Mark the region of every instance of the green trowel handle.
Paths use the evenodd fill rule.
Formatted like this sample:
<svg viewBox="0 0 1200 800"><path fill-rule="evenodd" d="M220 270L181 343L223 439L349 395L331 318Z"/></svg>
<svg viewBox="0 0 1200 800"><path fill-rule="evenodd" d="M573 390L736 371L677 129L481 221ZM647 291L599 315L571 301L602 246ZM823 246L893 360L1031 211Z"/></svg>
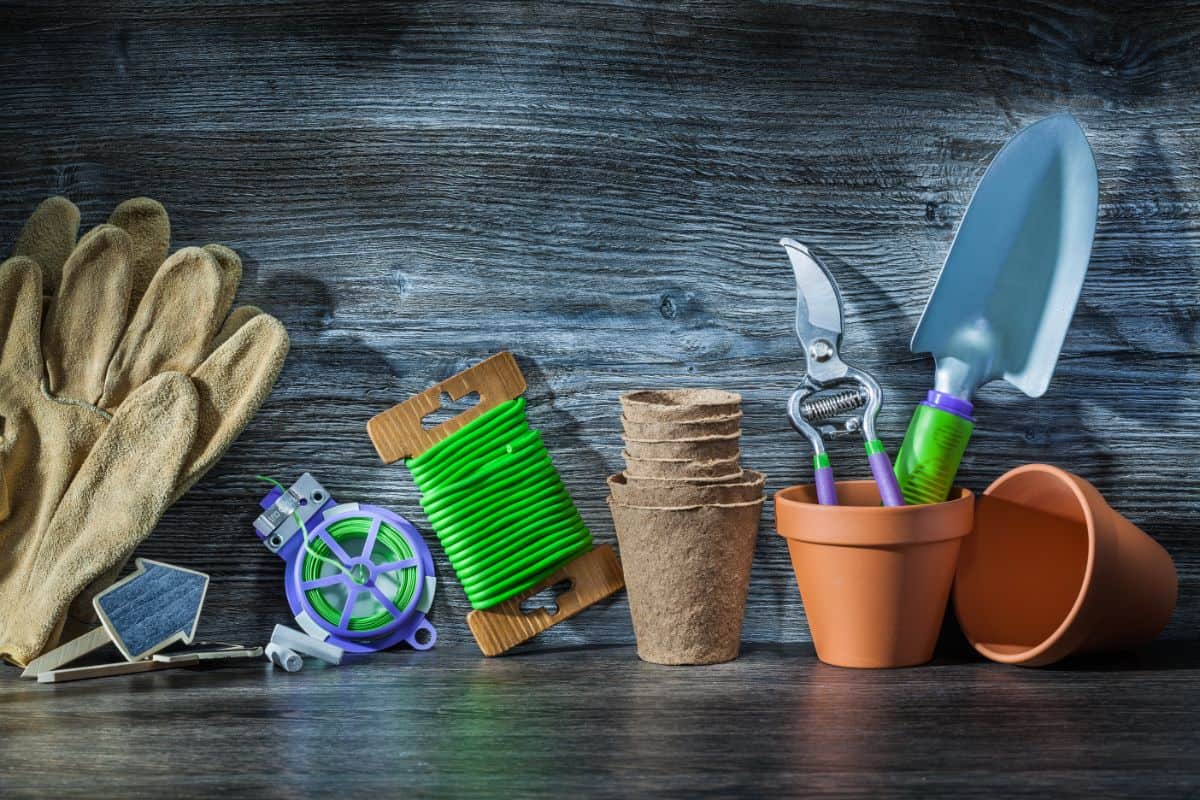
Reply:
<svg viewBox="0 0 1200 800"><path fill-rule="evenodd" d="M948 498L961 459L973 429L973 422L965 417L925 404L917 405L896 460L895 471L905 503L910 505L943 502Z"/></svg>

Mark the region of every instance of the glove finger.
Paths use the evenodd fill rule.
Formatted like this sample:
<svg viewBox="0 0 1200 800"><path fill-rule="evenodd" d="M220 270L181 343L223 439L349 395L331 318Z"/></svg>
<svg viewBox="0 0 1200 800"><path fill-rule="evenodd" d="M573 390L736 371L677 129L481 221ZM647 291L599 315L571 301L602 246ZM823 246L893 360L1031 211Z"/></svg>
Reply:
<svg viewBox="0 0 1200 800"><path fill-rule="evenodd" d="M6 377L0 379L0 523L9 518L12 510L12 500L6 473L13 475L13 484L20 486L27 478L23 475L25 464L21 459L14 464L11 455L23 416L17 408L19 401L15 401L7 381L15 381L34 386L41 378L41 360L39 334L42 312L41 267L28 257L13 257L0 264L0 374Z"/></svg>
<svg viewBox="0 0 1200 800"><path fill-rule="evenodd" d="M173 494L173 501L182 496L212 465L224 452L246 424L234 425L240 414L228 401L219 406L223 393L213 393L208 387L208 380L216 380L217 384L233 382L225 363L245 357L228 351L226 356L208 360L197 370L198 376L194 381L201 399L198 434L192 457ZM84 632L95 623L95 614L91 599L114 582L124 566L124 561L100 576L84 589L71 605L65 630ZM233 312L215 339L212 349L216 350L245 324L255 317L263 315L262 310L252 306L242 306ZM283 344L284 354L275 357L268 347L265 351L268 360L277 359L281 362L286 354L287 338L285 332ZM261 401L244 413L246 421L254 415ZM268 393L277 376L269 376ZM249 333L250 337L261 339L261 334ZM218 372L224 372L224 377L218 377Z"/></svg>
<svg viewBox="0 0 1200 800"><path fill-rule="evenodd" d="M132 241L131 307L136 308L154 276L168 255L170 239L170 224L166 210L158 202L146 197L137 197L126 201L117 206L110 216L109 223L126 230Z"/></svg>
<svg viewBox="0 0 1200 800"><path fill-rule="evenodd" d="M204 357L220 322L216 312L221 295L222 272L213 256L201 249L192 247L179 250L163 264L149 286L109 364L100 405L104 408L115 408L136 388L155 375L167 371L190 373Z"/></svg>
<svg viewBox="0 0 1200 800"><path fill-rule="evenodd" d="M47 538L43 541L36 571L37 591L29 591L23 610L26 645L36 653L52 643L72 600L101 574L127 559L152 530L169 504L185 458L194 444L199 400L194 385L184 374L168 373L152 379L129 396L86 457L50 521Z"/></svg>
<svg viewBox="0 0 1200 800"><path fill-rule="evenodd" d="M47 311L43 343L47 375L51 392L58 396L95 403L103 388L107 365L125 328L129 307L131 242L128 233L114 226L101 224L82 238L64 266L59 290L52 298Z"/></svg>
<svg viewBox="0 0 1200 800"><path fill-rule="evenodd" d="M62 196L54 196L43 201L28 219L19 236L13 252L13 256L27 256L39 264L44 271L43 290L48 295L57 289L63 266L74 248L80 222L80 212L72 202Z"/></svg>
<svg viewBox="0 0 1200 800"><path fill-rule="evenodd" d="M245 324L255 317L264 313L261 308L247 304L234 309L214 338L210 346L210 352L214 351L222 345Z"/></svg>
<svg viewBox="0 0 1200 800"><path fill-rule="evenodd" d="M17 256L0 263L0 367L4 374L27 380L39 380L41 373L40 331L42 314L42 268L28 257Z"/></svg>
<svg viewBox="0 0 1200 800"><path fill-rule="evenodd" d="M289 346L288 336L282 324L272 316L260 313L243 324L192 373L192 378L200 398L198 432L193 450L189 455L174 496L178 498L219 459L257 411L274 385L282 368ZM238 309L233 316L238 316L244 309Z"/></svg>
<svg viewBox="0 0 1200 800"><path fill-rule="evenodd" d="M239 285L242 273L242 262L239 256L232 249L216 244L208 244L203 249L213 256L222 272L222 284L221 293L217 306L218 319L224 320L229 313L231 307Z"/></svg>

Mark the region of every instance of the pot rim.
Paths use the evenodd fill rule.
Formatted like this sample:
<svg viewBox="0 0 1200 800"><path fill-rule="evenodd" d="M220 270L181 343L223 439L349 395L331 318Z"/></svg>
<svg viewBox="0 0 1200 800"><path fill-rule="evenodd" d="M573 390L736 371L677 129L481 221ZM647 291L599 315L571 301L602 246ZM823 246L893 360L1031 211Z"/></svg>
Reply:
<svg viewBox="0 0 1200 800"><path fill-rule="evenodd" d="M736 464L740 463L741 454L726 458L722 458L699 460L688 458L650 458L631 456L626 450L622 450L622 458L627 462L631 460L639 462L656 462L678 464L694 464L699 466L719 463L724 464Z"/></svg>
<svg viewBox="0 0 1200 800"><path fill-rule="evenodd" d="M972 529L974 493L962 487L954 487L952 491L956 496L942 503L900 506L818 505L814 484L799 484L775 492L777 534L786 539L813 544L852 547L879 547L927 544L963 538L971 533ZM800 512L820 524L805 526L803 531L783 531L780 520ZM837 486L876 485L870 480L837 481ZM871 522L866 531L848 524L852 517ZM967 517L966 525L944 524L965 513ZM795 499L800 493L811 494L812 501ZM937 524L940 516L943 524Z"/></svg>
<svg viewBox="0 0 1200 800"><path fill-rule="evenodd" d="M626 435L622 435L622 439L627 443L634 442L641 444L681 444L698 443L721 442L740 439L741 432L732 434L722 434L691 438L667 439L639 439Z"/></svg>
<svg viewBox="0 0 1200 800"><path fill-rule="evenodd" d="M659 480L669 482L669 486L657 487L666 489L675 488L704 489L749 486L763 486L767 476L762 472L746 468L742 472L742 477L749 475L757 476L748 479L730 483L708 484L684 484L675 479L658 479L650 478L646 479L628 475L624 470L610 475L605 481L610 484L629 485L628 481L631 476L636 480Z"/></svg>
<svg viewBox="0 0 1200 800"><path fill-rule="evenodd" d="M740 472L729 475L712 477L662 477L631 475L626 468L620 473L628 479L632 479L642 482L659 482L670 485L682 485L702 487L713 485L738 485L747 481L738 480L731 483L730 479L744 476L750 470L743 468Z"/></svg>
<svg viewBox="0 0 1200 800"><path fill-rule="evenodd" d="M710 388L698 389L678 387L674 388L634 390L623 395L619 398L622 405L633 405L645 407L657 407L669 409L714 407L741 403L743 397L738 393L722 389Z"/></svg>
<svg viewBox="0 0 1200 800"><path fill-rule="evenodd" d="M621 424L630 423L637 425L663 425L687 427L692 426L698 427L739 420L743 418L743 412L739 410L733 413L720 415L692 420L664 420L648 421L630 420L622 413Z"/></svg>
<svg viewBox="0 0 1200 800"><path fill-rule="evenodd" d="M610 494L607 499L608 505L640 510L678 512L701 510L711 508L729 509L734 508L741 508L764 504L766 499L765 495L754 500L735 503L701 503L678 506L653 506L633 505L619 502Z"/></svg>

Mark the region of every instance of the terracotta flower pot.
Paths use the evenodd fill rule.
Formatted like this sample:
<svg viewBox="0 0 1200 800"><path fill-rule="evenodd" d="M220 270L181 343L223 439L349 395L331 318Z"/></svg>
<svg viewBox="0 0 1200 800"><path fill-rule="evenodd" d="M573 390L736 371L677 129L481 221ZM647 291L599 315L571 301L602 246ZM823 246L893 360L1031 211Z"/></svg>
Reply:
<svg viewBox="0 0 1200 800"><path fill-rule="evenodd" d="M740 476L742 471L738 455L728 459L705 461L698 461L691 459L650 459L636 458L623 451L627 474L634 477L679 479L686 480L697 478L731 478Z"/></svg>
<svg viewBox="0 0 1200 800"><path fill-rule="evenodd" d="M745 469L742 481L736 483L702 484L659 483L650 485L629 481L622 472L608 477L609 489L614 500L624 505L652 507L683 507L701 505L744 503L763 498L765 474Z"/></svg>
<svg viewBox="0 0 1200 800"><path fill-rule="evenodd" d="M737 657L754 550L763 500L740 504L710 505L682 508L647 508L623 505L608 498L615 525L639 657L650 662L673 665L722 663Z"/></svg>
<svg viewBox="0 0 1200 800"><path fill-rule="evenodd" d="M687 422L737 414L740 410L741 398L738 394L715 389L674 389L670 390L650 390L631 392L620 397L625 419L635 422Z"/></svg>
<svg viewBox="0 0 1200 800"><path fill-rule="evenodd" d="M698 461L707 461L734 458L738 457L740 434L717 436L689 440L657 441L646 441L624 438L625 450L631 457L650 459L688 459Z"/></svg>
<svg viewBox="0 0 1200 800"><path fill-rule="evenodd" d="M961 540L971 531L973 494L956 488L945 503L884 508L874 481L846 481L837 483L840 506L819 506L814 485L793 486L775 494L778 533L786 538L818 658L838 666L865 668L898 667L924 663L932 657L949 596Z"/></svg>
<svg viewBox="0 0 1200 800"><path fill-rule="evenodd" d="M622 417L622 424L625 435L630 438L646 441L687 440L713 436L722 436L740 433L742 412L729 415L697 420L693 422L638 422Z"/></svg>
<svg viewBox="0 0 1200 800"><path fill-rule="evenodd" d="M1177 574L1170 556L1157 542L1110 507L1097 490L1086 480L1051 465L1033 464L1014 469L993 482L978 500L973 535L964 541L954 591L954 605L962 631L980 653L995 661L1028 666L1046 665L1076 653L1132 648L1153 641L1168 623L1177 599Z"/></svg>

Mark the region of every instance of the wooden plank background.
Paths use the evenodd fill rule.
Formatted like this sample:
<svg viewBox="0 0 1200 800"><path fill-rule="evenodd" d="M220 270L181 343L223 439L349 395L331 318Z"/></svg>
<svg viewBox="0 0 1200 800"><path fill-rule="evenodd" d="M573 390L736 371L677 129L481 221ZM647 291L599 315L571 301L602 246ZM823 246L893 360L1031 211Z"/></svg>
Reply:
<svg viewBox="0 0 1200 800"><path fill-rule="evenodd" d="M39 199L57 192L73 198L93 225L126 196L150 194L169 208L177 245L220 241L239 250L247 266L240 298L284 319L294 343L280 386L229 454L167 516L139 554L212 573L202 634L251 641L288 618L279 564L251 535L260 471L287 481L309 469L339 498L384 504L424 525L405 469L380 465L362 427L371 415L499 349L515 351L528 378L531 415L599 541L614 541L603 479L619 467L618 394L641 387L722 386L745 395L744 462L769 474L770 491L810 478L806 446L787 426L783 405L803 366L791 329L795 293L778 237L787 234L815 246L838 275L847 304L846 356L876 374L886 391L880 431L894 454L912 406L930 384L931 363L906 345L973 189L995 151L1024 124L1068 108L1082 121L1098 158L1102 204L1091 268L1050 392L1037 402L996 384L979 395L980 424L960 478L974 489L1021 462L1051 461L1085 476L1169 549L1179 566L1182 599L1169 635L1191 639L1200 617L1197 464L1200 379L1197 337L1199 7L1192 3L1110 4L950 2L692 3L605 2L527 3L112 2L90 6L47 0L5 4L1 29L0 240L10 243ZM756 642L804 641L808 634L785 552L767 506L756 556L744 638ZM624 598L565 623L539 639L539 648L633 639ZM434 618L443 645L468 641L465 600L435 546L442 575ZM848 444L833 453L842 477L868 475L859 447Z"/></svg>

